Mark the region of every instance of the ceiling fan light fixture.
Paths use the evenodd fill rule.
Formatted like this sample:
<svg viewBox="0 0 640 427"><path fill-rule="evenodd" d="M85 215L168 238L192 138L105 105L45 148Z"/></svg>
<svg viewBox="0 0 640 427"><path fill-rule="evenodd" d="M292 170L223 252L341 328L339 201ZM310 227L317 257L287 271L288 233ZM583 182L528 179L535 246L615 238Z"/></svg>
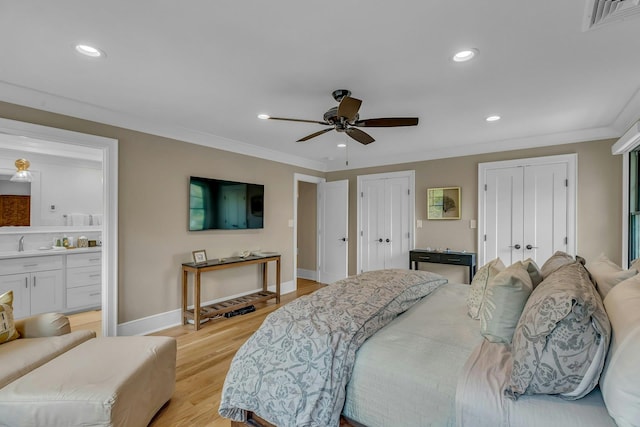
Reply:
<svg viewBox="0 0 640 427"><path fill-rule="evenodd" d="M267 114L258 114L257 116L259 119L266 120L270 118L271 117Z"/></svg>
<svg viewBox="0 0 640 427"><path fill-rule="evenodd" d="M484 119L488 122L493 122L497 121L501 119L501 116L497 115L491 115L487 117Z"/></svg>
<svg viewBox="0 0 640 427"><path fill-rule="evenodd" d="M475 48L471 48L473 49L468 49L462 50L456 53L452 58L454 62L465 62L470 60L477 56L479 52L479 50Z"/></svg>

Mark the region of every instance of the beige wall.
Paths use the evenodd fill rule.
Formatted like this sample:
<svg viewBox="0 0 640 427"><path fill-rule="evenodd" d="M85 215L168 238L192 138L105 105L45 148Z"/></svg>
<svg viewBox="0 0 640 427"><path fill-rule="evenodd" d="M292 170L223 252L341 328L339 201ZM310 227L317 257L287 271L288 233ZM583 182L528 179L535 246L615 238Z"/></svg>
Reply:
<svg viewBox="0 0 640 427"><path fill-rule="evenodd" d="M317 271L317 184L301 181L299 181L298 193L297 230L298 261L297 268L313 271Z"/></svg>
<svg viewBox="0 0 640 427"><path fill-rule="evenodd" d="M243 250L255 250L276 251L282 254L282 282L293 280L293 230L287 224L293 217L293 173L320 176L318 172L271 161L241 155L115 127L0 102L0 117L112 138L119 139L119 270L118 285L119 303L118 324L177 309L181 303L180 278L180 264L191 261L191 250L205 249L209 258L227 257ZM188 232L188 179L192 175L265 184L265 227L261 230L240 231L236 230ZM248 266L203 275L203 301L240 293L260 287L258 266ZM271 266L271 283L275 283Z"/></svg>
<svg viewBox="0 0 640 427"><path fill-rule="evenodd" d="M205 249L209 258L225 257L246 249L258 249L282 252L282 281L292 280L293 260L293 235L287 221L293 217L293 173L323 176L318 172L88 121L0 102L0 117L118 139L119 143L119 323L177 309L180 305L180 264L191 260L191 250ZM476 251L476 231L469 228L469 219L477 219L477 165L482 162L571 153L578 153L578 253L590 260L602 252L617 262L621 262L621 196L622 157L610 155L611 140L523 150L328 173L327 180L350 179L350 236L356 236L356 175L406 170L416 170L416 219L423 220L424 228L416 230L416 247L449 247L456 250ZM188 178L195 175L265 184L265 228L261 230L187 232ZM250 266L206 274L203 286L203 301L252 290L259 286L257 267ZM461 186L462 219L454 221L426 221L426 188L442 186ZM464 269L447 266L434 266L451 280L466 281ZM353 239L349 249L350 275L356 272L356 245Z"/></svg>
<svg viewBox="0 0 640 427"><path fill-rule="evenodd" d="M416 229L416 248L448 248L477 252L477 229L470 229L469 223L471 219L477 219L478 163L573 153L578 155L577 253L589 260L603 252L613 260L621 263L622 156L611 156L612 140L605 140L540 148L444 159L328 173L327 181L349 179L349 236L357 236L356 199L356 179L358 175L408 170L415 170L416 184L416 220L423 220L423 229ZM461 220L441 221L428 221L426 211L426 188L456 186L461 187ZM467 282L468 278L464 269L457 267L429 265L430 269L444 274L451 280ZM349 273L355 274L357 250L355 239L351 239L349 250Z"/></svg>

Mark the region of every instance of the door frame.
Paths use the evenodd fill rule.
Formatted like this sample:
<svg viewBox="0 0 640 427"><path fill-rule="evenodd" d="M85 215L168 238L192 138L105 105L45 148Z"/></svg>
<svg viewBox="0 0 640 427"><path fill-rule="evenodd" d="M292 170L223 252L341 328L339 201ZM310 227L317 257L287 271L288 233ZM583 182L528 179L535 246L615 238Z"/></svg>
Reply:
<svg viewBox="0 0 640 427"><path fill-rule="evenodd" d="M363 181L368 180L376 180L394 178L409 178L409 189L410 193L409 202L409 228L411 235L409 239L409 250L415 249L415 229L416 225L415 218L415 201L416 197L415 188L415 170L402 171L363 175L357 175L357 227L356 229L358 234L357 239L357 268L356 272L359 273L362 269L362 251L363 245L362 238L363 234L362 225L362 189ZM409 259L407 259L407 265L409 265Z"/></svg>
<svg viewBox="0 0 640 427"><path fill-rule="evenodd" d="M293 198L293 255L293 276L294 289L297 289L297 248L298 210L298 196L299 182L306 182L316 184L327 182L325 178L314 176L297 173L294 173ZM319 248L320 242L318 237L316 240L317 257L319 257ZM316 262L316 277L319 277L319 264L317 259ZM316 236L318 236L319 228L320 224L317 222ZM318 218L318 209L316 212L316 218Z"/></svg>
<svg viewBox="0 0 640 427"><path fill-rule="evenodd" d="M102 150L102 168L103 186L102 190L104 203L103 207L102 254L102 336L117 336L118 315L118 140L111 138L87 134L24 122L0 118L0 131L12 135L29 137L41 140L55 142L69 145L71 152L74 146L82 146Z"/></svg>
<svg viewBox="0 0 640 427"><path fill-rule="evenodd" d="M555 163L567 163L567 175L569 182L567 188L567 216L568 220L567 229L567 253L575 256L577 248L577 213L576 209L577 203L577 181L578 175L577 152L572 154L558 155L500 161L481 163L478 164L478 202L477 253L478 269L484 264L484 245L483 245L485 230L485 199L486 193L484 189L486 184L486 170L493 169L531 166Z"/></svg>

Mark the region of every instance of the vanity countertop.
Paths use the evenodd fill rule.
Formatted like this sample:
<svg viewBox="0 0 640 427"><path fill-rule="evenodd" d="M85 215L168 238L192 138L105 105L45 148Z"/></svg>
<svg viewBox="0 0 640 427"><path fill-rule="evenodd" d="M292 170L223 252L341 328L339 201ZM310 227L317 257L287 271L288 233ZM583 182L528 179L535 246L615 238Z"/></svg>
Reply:
<svg viewBox="0 0 640 427"><path fill-rule="evenodd" d="M95 247L64 249L40 249L20 251L6 251L0 252L0 259L4 259L19 258L40 256L63 255L67 255L83 253L88 253L101 252L101 246L95 246Z"/></svg>

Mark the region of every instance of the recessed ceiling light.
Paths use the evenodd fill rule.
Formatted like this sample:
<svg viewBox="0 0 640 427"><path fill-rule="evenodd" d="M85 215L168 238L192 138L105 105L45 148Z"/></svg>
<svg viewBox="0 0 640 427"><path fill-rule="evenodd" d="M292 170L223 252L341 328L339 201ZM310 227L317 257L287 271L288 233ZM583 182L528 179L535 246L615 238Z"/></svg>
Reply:
<svg viewBox="0 0 640 427"><path fill-rule="evenodd" d="M103 52L99 49L89 45L83 44L79 44L75 46L76 51L86 56L92 57L95 58L104 56L104 52Z"/></svg>
<svg viewBox="0 0 640 427"><path fill-rule="evenodd" d="M453 57L454 62L464 62L468 61L472 59L479 53L478 49L472 48L473 49L468 49L457 52Z"/></svg>
<svg viewBox="0 0 640 427"><path fill-rule="evenodd" d="M486 120L488 122L493 122L497 121L501 119L501 116L497 115L493 115L486 117L485 121Z"/></svg>
<svg viewBox="0 0 640 427"><path fill-rule="evenodd" d="M337 144L337 147L340 148L345 148L346 146L346 144L344 143L341 143Z"/></svg>
<svg viewBox="0 0 640 427"><path fill-rule="evenodd" d="M267 114L258 114L257 118L264 120L268 119L271 117Z"/></svg>

